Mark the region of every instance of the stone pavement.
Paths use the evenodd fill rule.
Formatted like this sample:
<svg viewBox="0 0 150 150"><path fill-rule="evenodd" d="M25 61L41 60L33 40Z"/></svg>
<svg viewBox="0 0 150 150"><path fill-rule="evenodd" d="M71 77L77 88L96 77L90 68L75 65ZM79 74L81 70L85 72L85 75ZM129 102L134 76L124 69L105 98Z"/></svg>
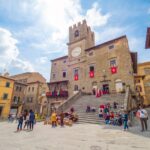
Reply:
<svg viewBox="0 0 150 150"><path fill-rule="evenodd" d="M0 150L136 150L134 149L143 150L150 150L150 138L142 135L147 134L149 134L150 136L150 132L137 134L131 131L136 129L132 128L128 131L122 131L122 129L118 127L96 125L92 124L76 124L71 127L67 127L61 128L62 127L53 128L52 129L50 125L43 125L43 123L37 123L33 132L22 131L17 133L14 132L16 128L17 124L13 123L1 122L0 125Z"/></svg>

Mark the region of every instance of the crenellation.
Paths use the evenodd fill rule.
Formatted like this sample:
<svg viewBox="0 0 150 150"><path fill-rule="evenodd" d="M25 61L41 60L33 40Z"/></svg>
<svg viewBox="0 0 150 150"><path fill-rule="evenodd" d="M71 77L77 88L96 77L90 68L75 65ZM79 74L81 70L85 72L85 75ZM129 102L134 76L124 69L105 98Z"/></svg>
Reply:
<svg viewBox="0 0 150 150"><path fill-rule="evenodd" d="M82 26L81 25L81 22L78 22L78 27Z"/></svg>
<svg viewBox="0 0 150 150"><path fill-rule="evenodd" d="M77 26L75 23L73 26L73 29L78 27Z"/></svg>

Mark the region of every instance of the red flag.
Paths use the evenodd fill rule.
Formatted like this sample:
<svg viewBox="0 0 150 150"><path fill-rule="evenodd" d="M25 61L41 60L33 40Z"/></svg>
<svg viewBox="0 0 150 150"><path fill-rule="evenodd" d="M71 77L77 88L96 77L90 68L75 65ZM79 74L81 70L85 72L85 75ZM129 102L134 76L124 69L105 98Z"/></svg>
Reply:
<svg viewBox="0 0 150 150"><path fill-rule="evenodd" d="M74 80L77 81L78 79L78 75L77 73L74 77Z"/></svg>
<svg viewBox="0 0 150 150"><path fill-rule="evenodd" d="M111 67L111 73L113 74L117 73L117 67Z"/></svg>
<svg viewBox="0 0 150 150"><path fill-rule="evenodd" d="M94 76L94 71L90 71L89 74L90 78L93 78Z"/></svg>

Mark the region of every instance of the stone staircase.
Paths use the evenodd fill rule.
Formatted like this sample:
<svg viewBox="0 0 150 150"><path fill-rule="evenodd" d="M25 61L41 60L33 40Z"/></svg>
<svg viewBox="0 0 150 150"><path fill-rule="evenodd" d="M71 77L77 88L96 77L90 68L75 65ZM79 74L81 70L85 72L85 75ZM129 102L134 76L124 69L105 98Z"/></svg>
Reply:
<svg viewBox="0 0 150 150"><path fill-rule="evenodd" d="M82 96L77 100L73 103L71 107L73 107L74 108L76 113L77 113L79 117L79 121L77 123L81 124L85 123L98 124L103 124L104 122L104 120L99 118L98 115L98 109L100 105L100 104L104 104L108 103L113 104L114 101L119 103L120 109L123 105L123 101L124 101L125 94L112 94L114 95L110 94L112 95L103 95L102 97L98 98L97 98L93 95L88 95ZM92 106L96 108L96 112L92 112L86 113L86 109L87 105L91 106L92 108ZM68 108L67 110L68 112L70 108Z"/></svg>

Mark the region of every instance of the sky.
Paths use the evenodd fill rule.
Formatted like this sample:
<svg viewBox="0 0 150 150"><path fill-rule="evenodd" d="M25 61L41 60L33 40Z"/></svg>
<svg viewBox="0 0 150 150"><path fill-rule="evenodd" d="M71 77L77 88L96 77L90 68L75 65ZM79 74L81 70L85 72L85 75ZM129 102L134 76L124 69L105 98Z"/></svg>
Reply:
<svg viewBox="0 0 150 150"><path fill-rule="evenodd" d="M99 44L120 36L126 35L128 39L130 50L135 52L136 50L138 53L138 63L150 61L150 50L145 50L145 45L146 33L147 27L150 27L150 0L0 0L0 73L8 72L12 75L31 71L40 72L49 82L50 76L50 72L51 64L50 60L62 56L67 55L68 51L66 43L68 42L68 27L86 18L87 23L92 29L95 33L96 44Z"/></svg>

